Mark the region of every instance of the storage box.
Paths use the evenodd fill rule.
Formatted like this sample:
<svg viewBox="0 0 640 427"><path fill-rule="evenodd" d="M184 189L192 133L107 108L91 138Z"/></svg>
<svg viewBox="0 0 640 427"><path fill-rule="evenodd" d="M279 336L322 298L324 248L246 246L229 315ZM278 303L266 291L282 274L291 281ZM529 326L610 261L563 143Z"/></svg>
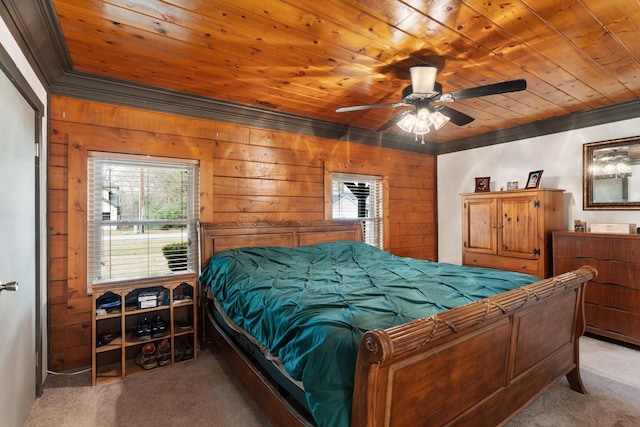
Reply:
<svg viewBox="0 0 640 427"><path fill-rule="evenodd" d="M155 299L151 300L139 301L138 306L139 309L153 308L157 307L157 299Z"/></svg>
<svg viewBox="0 0 640 427"><path fill-rule="evenodd" d="M610 223L592 223L590 231L593 233L607 233L630 234L636 234L636 224L618 223L620 224Z"/></svg>
<svg viewBox="0 0 640 427"><path fill-rule="evenodd" d="M138 296L138 309L153 308L157 307L158 303L158 292L141 292Z"/></svg>

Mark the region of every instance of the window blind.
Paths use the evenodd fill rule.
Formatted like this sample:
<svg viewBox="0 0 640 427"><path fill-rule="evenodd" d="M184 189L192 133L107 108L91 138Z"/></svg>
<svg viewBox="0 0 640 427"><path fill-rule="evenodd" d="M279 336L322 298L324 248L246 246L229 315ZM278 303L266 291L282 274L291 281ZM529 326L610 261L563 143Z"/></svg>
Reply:
<svg viewBox="0 0 640 427"><path fill-rule="evenodd" d="M375 176L352 174L334 173L332 177L332 199L333 210L332 215L334 219L343 218L347 219L360 218L363 222L363 239L367 243L383 249L383 200L382 181L381 177Z"/></svg>
<svg viewBox="0 0 640 427"><path fill-rule="evenodd" d="M90 152L88 166L87 234L88 284L89 293L93 284L105 281L150 277L170 274L174 272L197 271L197 224L199 212L198 162L181 160Z"/></svg>

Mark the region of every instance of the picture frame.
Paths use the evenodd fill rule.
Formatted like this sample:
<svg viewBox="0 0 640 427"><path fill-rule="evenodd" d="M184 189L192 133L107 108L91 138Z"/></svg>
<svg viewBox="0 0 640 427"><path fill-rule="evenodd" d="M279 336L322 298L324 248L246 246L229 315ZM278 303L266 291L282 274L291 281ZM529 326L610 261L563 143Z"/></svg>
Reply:
<svg viewBox="0 0 640 427"><path fill-rule="evenodd" d="M490 190L490 177L476 177L475 180L475 191L476 193L481 192L489 192Z"/></svg>
<svg viewBox="0 0 640 427"><path fill-rule="evenodd" d="M532 189L539 188L541 178L543 171L544 170L537 170L539 171L534 171L530 172L527 181L527 185L526 183L525 189Z"/></svg>

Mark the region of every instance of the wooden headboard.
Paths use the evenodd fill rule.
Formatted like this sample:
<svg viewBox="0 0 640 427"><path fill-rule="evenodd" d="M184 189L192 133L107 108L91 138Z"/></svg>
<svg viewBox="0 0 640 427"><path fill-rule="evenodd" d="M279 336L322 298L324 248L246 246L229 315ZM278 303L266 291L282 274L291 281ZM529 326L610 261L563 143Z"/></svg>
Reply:
<svg viewBox="0 0 640 427"><path fill-rule="evenodd" d="M224 250L242 247L261 246L283 246L294 247L326 242L344 240L363 241L362 221L356 220L340 220L338 221L321 221L309 223L290 222L282 223L270 223L264 222L248 224L234 223L199 223L200 257L202 267L216 253Z"/></svg>

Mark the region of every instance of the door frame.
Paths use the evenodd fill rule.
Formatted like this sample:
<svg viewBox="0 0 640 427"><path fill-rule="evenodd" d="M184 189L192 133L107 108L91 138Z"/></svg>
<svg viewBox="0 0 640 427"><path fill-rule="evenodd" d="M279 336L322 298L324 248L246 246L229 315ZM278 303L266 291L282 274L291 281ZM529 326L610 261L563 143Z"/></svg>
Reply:
<svg viewBox="0 0 640 427"><path fill-rule="evenodd" d="M35 191L35 222L34 226L36 239L34 259L35 269L35 341L36 356L35 377L36 381L35 388L37 397L42 394L43 382L43 346L42 303L42 291L43 287L41 262L43 261L41 254L42 246L41 220L46 220L46 214L43 219L41 212L41 164L43 160L41 153L46 151L42 145L42 124L45 113L45 107L4 47L0 43L0 70L6 75L26 101L34 109L34 159L35 165L34 169Z"/></svg>

